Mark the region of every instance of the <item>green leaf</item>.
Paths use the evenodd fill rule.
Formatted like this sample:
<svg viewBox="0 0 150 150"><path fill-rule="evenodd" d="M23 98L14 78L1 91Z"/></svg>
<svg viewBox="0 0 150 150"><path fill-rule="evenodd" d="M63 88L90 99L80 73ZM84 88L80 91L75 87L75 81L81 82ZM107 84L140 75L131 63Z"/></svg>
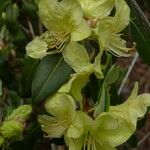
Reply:
<svg viewBox="0 0 150 150"><path fill-rule="evenodd" d="M146 17L144 13L140 7L135 0L128 0L128 2L130 6L132 14L133 20L131 20L131 30L133 38L133 39L137 44L137 49L140 56L143 60L146 63L150 65L150 61L149 57L150 53L150 23Z"/></svg>
<svg viewBox="0 0 150 150"><path fill-rule="evenodd" d="M119 67L118 67L114 65L114 66L111 67L106 76L104 81L107 86L108 86L114 83L118 80L120 73Z"/></svg>
<svg viewBox="0 0 150 150"><path fill-rule="evenodd" d="M38 9L37 5L35 4L34 0L22 0L23 5L22 6L23 11L29 16L33 17L37 16L36 12Z"/></svg>
<svg viewBox="0 0 150 150"><path fill-rule="evenodd" d="M4 18L5 22L5 23L7 27L10 31L17 30L16 28L17 24L15 23L17 23L17 19L19 15L19 6L18 8L17 4L9 4L9 5L6 9L6 13Z"/></svg>
<svg viewBox="0 0 150 150"><path fill-rule="evenodd" d="M23 85L22 90L22 94L25 96L31 96L31 87L33 78L37 67L39 63L39 60L36 60L28 57L26 58L25 58L24 62L24 66L22 76L22 83Z"/></svg>
<svg viewBox="0 0 150 150"><path fill-rule="evenodd" d="M36 103L45 99L50 96L55 92L69 79L70 75L72 72L72 68L64 62L64 61L61 55L52 55L44 58L39 65L35 74L32 84L32 94L33 102Z"/></svg>
<svg viewBox="0 0 150 150"><path fill-rule="evenodd" d="M0 15L2 13L7 6L8 5L11 3L11 0L1 0L0 3Z"/></svg>
<svg viewBox="0 0 150 150"><path fill-rule="evenodd" d="M143 28L145 28L142 24L141 26L139 19L134 19L136 20L131 21L131 28L133 39L137 44L137 47L136 45L139 54L141 58L142 58L144 62L150 65L150 58L149 60L150 52L150 31L147 31Z"/></svg>

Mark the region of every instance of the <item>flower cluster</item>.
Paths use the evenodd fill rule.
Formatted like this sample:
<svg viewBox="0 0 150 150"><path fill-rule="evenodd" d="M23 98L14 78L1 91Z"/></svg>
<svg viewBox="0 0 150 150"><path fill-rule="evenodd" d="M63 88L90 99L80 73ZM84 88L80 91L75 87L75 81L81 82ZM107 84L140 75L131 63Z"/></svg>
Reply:
<svg viewBox="0 0 150 150"><path fill-rule="evenodd" d="M77 110L77 106L73 97L69 94L63 93L58 92L53 96L48 99L45 104L45 110L52 116L44 115L39 116L39 121L44 132L47 133L47 137L54 138L59 138L64 134L65 141L69 148L69 150L80 150L84 149L97 150L112 150L116 147L128 140L129 137L135 132L136 128L137 119L143 117L145 114L148 106L150 106L150 94L137 95L138 89L137 83L134 88L131 95L124 103L117 106L110 106L108 112L103 112L93 119L87 113L80 110Z"/></svg>
<svg viewBox="0 0 150 150"><path fill-rule="evenodd" d="M131 56L135 47L129 48L126 47L126 41L121 38L121 32L126 28L129 23L130 17L130 9L124 0L60 0L62 1L54 0L38 0L38 6L39 10L38 14L42 22L48 31L37 37L27 45L26 49L27 51L27 55L33 58L40 59L47 55L61 53L66 63L70 65L74 70L74 74L71 75L70 80L59 89L55 94L48 98L45 104L45 108L49 115L39 115L38 119L41 125L42 130L45 132L47 137L52 138L60 138L63 134L66 144L70 150L113 150L117 146L128 140L130 136L134 133L136 129L137 119L143 117L145 114L148 106L150 106L150 94L146 94L138 95L138 85L136 83L130 97L122 104L115 106L108 106L107 110L100 110L101 101L98 100L98 104L96 103L91 109L94 113L89 115L88 112L84 111L82 90L88 82L90 75L94 74L99 79L103 79L102 66L101 61L103 52L110 52L117 56L122 56L126 57ZM88 39L92 39L99 43L100 50L99 51L92 62L83 42ZM103 84L103 88L106 92L105 94L101 96L104 100L107 92L107 87Z"/></svg>
<svg viewBox="0 0 150 150"><path fill-rule="evenodd" d="M126 28L129 23L130 17L130 10L124 0L94 0L96 1L90 0L64 0L60 1L54 0L39 0L38 4L39 10L39 15L42 22L48 30L43 34L39 37L36 37L33 41L28 44L26 48L28 56L35 58L41 58L49 54L58 53L64 51L69 43L81 41L87 38L94 38L99 41L99 44L102 52L104 50L109 51L118 56L124 56L126 57L131 55L135 47L130 48L126 48L126 44L125 40L121 39L121 35L120 32ZM115 15L112 15L111 12L115 7L116 11Z"/></svg>

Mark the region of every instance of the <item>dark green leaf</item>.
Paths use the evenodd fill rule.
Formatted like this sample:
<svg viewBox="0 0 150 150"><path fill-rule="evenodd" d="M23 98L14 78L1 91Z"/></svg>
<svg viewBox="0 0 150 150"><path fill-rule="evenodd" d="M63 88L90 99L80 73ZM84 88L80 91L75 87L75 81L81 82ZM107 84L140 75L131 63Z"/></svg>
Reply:
<svg viewBox="0 0 150 150"><path fill-rule="evenodd" d="M97 102L97 100L99 89L99 81L93 73L90 77L90 80L85 88L83 89L85 94L87 97L91 97L94 102Z"/></svg>
<svg viewBox="0 0 150 150"><path fill-rule="evenodd" d="M39 64L39 60L37 60L27 57L24 62L24 67L22 75L22 81L23 85L22 94L25 96L31 96L31 87L33 78L38 64Z"/></svg>
<svg viewBox="0 0 150 150"><path fill-rule="evenodd" d="M8 95L9 93L9 96L10 102L13 107L16 108L21 105L22 101L21 97L19 95L16 91L9 91Z"/></svg>
<svg viewBox="0 0 150 150"><path fill-rule="evenodd" d="M62 55L52 55L44 58L39 65L39 67L38 67L32 83L32 90L33 102L36 103L45 99L50 96L55 92L69 79L71 72L72 74L72 69L68 64L67 65L63 59Z"/></svg>
<svg viewBox="0 0 150 150"><path fill-rule="evenodd" d="M149 60L150 52L150 23L141 9L135 0L128 0L128 2L131 8L133 19L131 22L131 28L133 39L137 44L137 49L141 58L142 58L145 63L150 64L150 58Z"/></svg>
<svg viewBox="0 0 150 150"><path fill-rule="evenodd" d="M2 13L7 6L7 5L11 3L11 0L0 0L0 15Z"/></svg>
<svg viewBox="0 0 150 150"><path fill-rule="evenodd" d="M6 9L5 16L4 18L5 24L7 28L10 32L16 32L17 29L18 31L17 24L17 19L19 15L19 9L17 5L16 4L12 4L12 3L8 5Z"/></svg>
<svg viewBox="0 0 150 150"><path fill-rule="evenodd" d="M0 31L3 25L2 13L4 12L6 7L11 3L11 0L0 0Z"/></svg>
<svg viewBox="0 0 150 150"><path fill-rule="evenodd" d="M17 19L19 15L19 9L17 5L15 4L10 4L6 9L6 15L4 19L6 20L4 21L7 21L9 23L16 22Z"/></svg>
<svg viewBox="0 0 150 150"><path fill-rule="evenodd" d="M122 97L118 95L118 91L116 90L118 90L116 84L112 84L110 88L110 99L111 105L117 105L122 103L123 101L122 102Z"/></svg>
<svg viewBox="0 0 150 150"><path fill-rule="evenodd" d="M22 0L23 4L23 10L28 16L35 17L36 16L36 12L38 9L37 5L35 4L33 0Z"/></svg>
<svg viewBox="0 0 150 150"><path fill-rule="evenodd" d="M142 58L144 62L150 65L150 57L149 59L150 53L150 33L147 32L147 33L144 32L142 28L137 21L138 20L135 20L131 22L132 26L131 24L132 28L132 33L134 40L137 44L137 49L141 58Z"/></svg>

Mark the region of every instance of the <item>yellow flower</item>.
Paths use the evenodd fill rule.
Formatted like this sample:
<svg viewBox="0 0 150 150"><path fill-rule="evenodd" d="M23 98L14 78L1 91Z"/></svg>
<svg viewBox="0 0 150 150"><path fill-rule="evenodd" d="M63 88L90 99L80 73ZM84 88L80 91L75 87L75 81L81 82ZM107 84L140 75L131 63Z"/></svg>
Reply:
<svg viewBox="0 0 150 150"><path fill-rule="evenodd" d="M124 0L115 0L116 9L116 13L114 17L109 16L104 18L105 19L100 20L99 26L98 28L98 32L99 42L101 50L104 50L112 52L114 55L119 56L128 57L132 55L135 49L135 47L129 48L126 47L126 41L121 38L120 36L121 36L120 32L124 30L127 26L129 24L130 16L130 10L128 6Z"/></svg>

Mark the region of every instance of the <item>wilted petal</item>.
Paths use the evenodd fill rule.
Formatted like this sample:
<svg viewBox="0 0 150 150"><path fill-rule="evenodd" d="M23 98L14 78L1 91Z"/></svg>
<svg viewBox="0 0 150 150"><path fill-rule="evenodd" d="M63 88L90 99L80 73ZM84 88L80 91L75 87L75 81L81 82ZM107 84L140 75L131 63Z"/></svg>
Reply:
<svg viewBox="0 0 150 150"><path fill-rule="evenodd" d="M39 37L37 37L27 45L26 48L27 55L33 58L38 59L43 57L47 55L48 45L45 40L44 40Z"/></svg>
<svg viewBox="0 0 150 150"><path fill-rule="evenodd" d="M110 41L109 50L115 55L119 57L119 56L128 57L132 56L134 51L135 51L135 44L133 47L129 48L126 47L126 45L127 45L125 40L121 39L120 35L118 34L114 34L113 36L113 33L110 37Z"/></svg>
<svg viewBox="0 0 150 150"><path fill-rule="evenodd" d="M69 35L63 32L57 32L47 31L44 33L39 37L37 37L30 42L26 47L26 49L27 55L33 58L36 58L37 59L45 57L47 55L58 53L60 53L64 48L69 39Z"/></svg>

